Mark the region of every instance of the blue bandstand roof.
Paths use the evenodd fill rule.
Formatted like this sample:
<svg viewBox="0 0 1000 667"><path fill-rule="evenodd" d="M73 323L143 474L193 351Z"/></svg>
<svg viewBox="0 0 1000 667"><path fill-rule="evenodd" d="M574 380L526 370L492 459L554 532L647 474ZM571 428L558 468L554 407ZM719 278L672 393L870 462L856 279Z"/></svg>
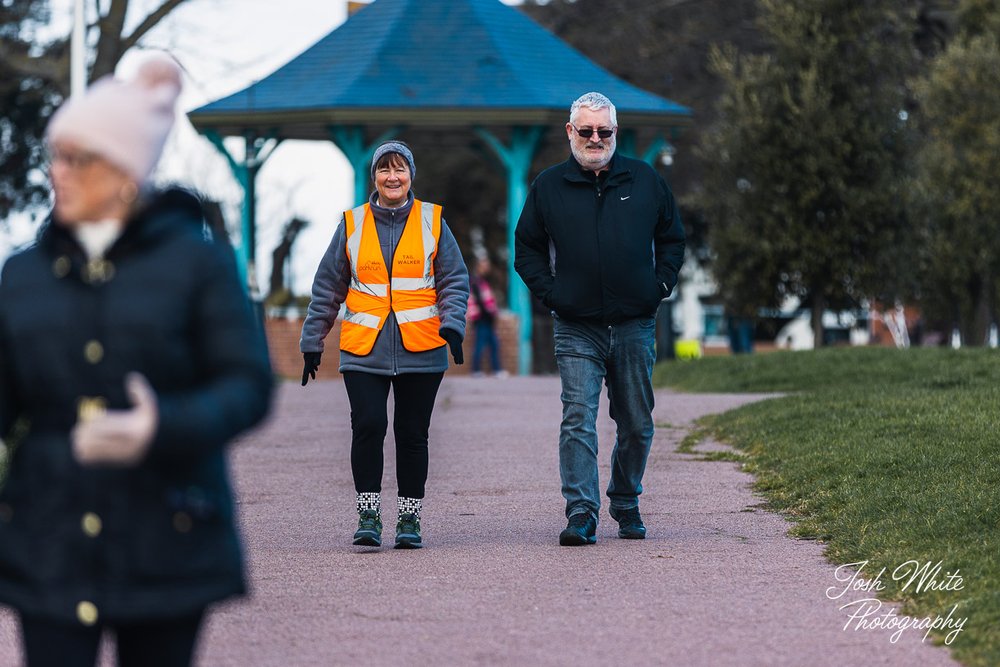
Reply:
<svg viewBox="0 0 1000 667"><path fill-rule="evenodd" d="M287 64L247 88L192 111L189 116L195 127L227 136L253 130L281 138L328 139L331 125L468 126L472 125L564 123L572 100L591 89L604 93L616 104L620 125L669 127L687 124L692 112L686 107L633 86L595 64L516 9L495 0L376 0Z"/></svg>

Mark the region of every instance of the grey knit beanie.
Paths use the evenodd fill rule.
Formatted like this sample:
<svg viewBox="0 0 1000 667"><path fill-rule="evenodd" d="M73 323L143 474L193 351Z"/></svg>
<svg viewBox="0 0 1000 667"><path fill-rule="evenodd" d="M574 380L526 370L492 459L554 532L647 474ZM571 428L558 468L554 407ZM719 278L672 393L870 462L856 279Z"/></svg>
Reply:
<svg viewBox="0 0 1000 667"><path fill-rule="evenodd" d="M371 161L371 177L374 182L376 166L380 158L388 153L398 153L405 159L409 167L410 175L411 180L415 178L415 165L412 153L406 144L396 140L384 142L375 151Z"/></svg>

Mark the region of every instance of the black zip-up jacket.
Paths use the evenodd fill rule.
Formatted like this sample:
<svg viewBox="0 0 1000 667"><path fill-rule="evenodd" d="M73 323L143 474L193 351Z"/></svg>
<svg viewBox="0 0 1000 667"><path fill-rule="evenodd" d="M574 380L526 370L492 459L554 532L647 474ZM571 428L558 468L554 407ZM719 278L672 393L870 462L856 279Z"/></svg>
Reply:
<svg viewBox="0 0 1000 667"><path fill-rule="evenodd" d="M515 268L531 292L561 318L612 324L638 317L654 315L661 300L668 297L676 283L684 255L685 237L675 199L666 184L647 163L615 154L607 169L598 177L582 168L573 157L542 172L533 182L515 231Z"/></svg>

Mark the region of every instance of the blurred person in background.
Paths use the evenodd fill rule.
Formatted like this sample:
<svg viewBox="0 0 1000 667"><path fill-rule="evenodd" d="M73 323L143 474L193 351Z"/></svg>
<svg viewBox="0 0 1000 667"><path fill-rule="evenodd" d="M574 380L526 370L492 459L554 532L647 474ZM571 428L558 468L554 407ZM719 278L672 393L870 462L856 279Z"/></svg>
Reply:
<svg viewBox="0 0 1000 667"><path fill-rule="evenodd" d="M0 281L0 431L9 451L7 475L0 492L0 601L17 611L28 666L94 666L104 631L114 634L120 666L189 666L208 605L246 592L242 545L235 526L232 492L225 458L226 444L265 417L271 401L272 375L262 332L243 289L228 243L207 235L198 199L181 189L154 190L149 181L173 122L182 76L174 61L161 54L145 60L131 82L105 77L61 106L46 129L55 205L34 246L7 260Z"/></svg>
<svg viewBox="0 0 1000 667"><path fill-rule="evenodd" d="M559 439L560 474L568 524L559 537L560 546L595 544L600 498L596 420L602 384L607 386L611 417L616 423L616 441L611 456L611 474L607 489L610 516L619 523L618 536L623 539L644 539L646 531L639 509L642 480L654 432L652 372L655 356L655 316L660 304L673 290L684 257L685 237L675 199L662 178L648 164L616 153L617 118L615 107L605 95L591 91L573 102L565 128L571 155L566 161L541 172L532 185L515 231L515 268L531 292L552 311L554 347L561 380L563 411Z"/></svg>
<svg viewBox="0 0 1000 667"><path fill-rule="evenodd" d="M409 147L399 140L381 144L373 154L371 176L376 188L366 203L345 212L315 275L299 347L304 357L303 386L317 374L326 338L344 305L340 334L340 370L350 402L352 431L351 462L359 521L352 544L381 547L381 493L384 439L388 429L387 402L390 388L394 397L393 427L396 449L397 503L396 548L418 548L423 545L420 520L428 468L428 432L437 391L448 365L449 348L455 363L462 365L469 278L459 246L443 218L440 205L415 199L411 187L416 167Z"/></svg>
<svg viewBox="0 0 1000 667"><path fill-rule="evenodd" d="M492 265L487 257L482 257L477 261L474 273L470 279L470 295L468 307L468 322L472 324L475 334L475 342L472 363L472 371L475 376L482 375L482 359L484 352L489 352L490 371L499 377L507 377L507 372L501 368L499 358L499 345L496 329L496 323L499 311L495 297L489 281Z"/></svg>

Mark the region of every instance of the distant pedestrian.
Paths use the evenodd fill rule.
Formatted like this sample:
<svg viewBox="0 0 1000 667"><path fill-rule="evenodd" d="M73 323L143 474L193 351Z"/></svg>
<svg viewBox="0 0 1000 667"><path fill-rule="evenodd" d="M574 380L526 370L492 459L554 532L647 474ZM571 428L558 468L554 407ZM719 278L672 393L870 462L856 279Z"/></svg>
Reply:
<svg viewBox="0 0 1000 667"><path fill-rule="evenodd" d="M532 184L517 226L515 268L531 291L553 312L555 352L561 378L563 410L559 441L560 470L569 526L559 535L560 545L594 544L600 503L596 420L602 384L606 384L617 432L608 489L611 516L619 522L619 538L643 539L646 531L637 504L654 428L652 414L654 400L651 377L655 354L655 314L661 301L671 293L683 260L685 238L676 203L668 187L648 164L616 154L617 110L606 96L588 92L572 104L566 130L571 152L569 160L543 171Z"/></svg>
<svg viewBox="0 0 1000 667"><path fill-rule="evenodd" d="M387 403L390 387L394 395L394 428L398 493L395 547L416 548L422 546L420 519L428 468L428 432L436 394L448 364L449 347L455 364L462 364L467 302L469 294L468 273L456 240L443 219L440 206L415 199L410 187L416 171L410 148L397 140L381 144L374 153L371 175L376 189L367 203L345 212L315 275L307 316L303 325L300 347L304 357L303 386L317 375L325 340L344 304L340 336L340 366L351 407L352 440L351 459L359 523L352 542L357 545L381 546L381 493L384 439L388 428Z"/></svg>
<svg viewBox="0 0 1000 667"><path fill-rule="evenodd" d="M253 315L228 244L208 236L197 198L181 189L155 190L148 181L171 127L181 84L179 67L161 55L144 62L133 82L106 77L58 109L46 130L55 205L34 246L6 261L0 283L0 433L12 454L0 495L0 600L18 611L27 665L94 665L104 631L115 638L119 666L189 666L207 607L214 602L246 592L244 565L225 455L227 443L266 415L272 390L272 374L261 328Z"/></svg>
<svg viewBox="0 0 1000 667"><path fill-rule="evenodd" d="M490 284L491 263L488 258L482 257L477 261L474 273L470 279L470 294L468 308L468 322L473 325L475 340L472 364L473 375L482 375L482 359L484 352L489 352L490 372L499 377L505 377L508 373L500 366L499 343L496 331L496 325L499 312L496 299Z"/></svg>

